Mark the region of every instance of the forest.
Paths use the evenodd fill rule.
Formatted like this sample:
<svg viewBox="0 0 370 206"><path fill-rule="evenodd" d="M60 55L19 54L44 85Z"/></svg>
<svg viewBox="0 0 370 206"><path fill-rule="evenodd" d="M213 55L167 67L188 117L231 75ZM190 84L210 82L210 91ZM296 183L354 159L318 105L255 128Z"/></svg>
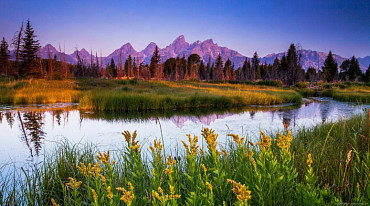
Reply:
<svg viewBox="0 0 370 206"><path fill-rule="evenodd" d="M138 58L129 56L125 59L122 58L122 50L117 63L112 57L108 62L103 62L103 58L96 55L91 57L89 62L76 51L77 62L73 64L66 62L65 54L59 46L59 59L55 53L53 57L48 49L48 59L41 58L39 40L36 40L36 36L29 20L28 20L25 26L22 24L19 31L16 32L10 44L3 37L0 48L0 73L2 76L9 77L16 79L41 79L58 80L78 78L95 78L118 79L126 78L129 79L136 78L144 80L148 80L152 79L159 80L177 81L184 80L192 80L225 82L253 82L263 80L273 80L280 81L285 85L294 85L299 82L309 82L314 83L319 81L332 82L344 81L369 82L370 72L370 64L365 73L362 72L358 61L354 56L346 60L338 67L338 63L334 59L330 50L322 68L318 69L310 67L305 71L302 67L301 63L302 59L301 51L301 47L291 44L287 51L287 55L283 55L281 59L276 57L272 65L265 62L261 62L257 52L254 53L252 58L246 58L242 67L236 68L230 59L224 60L219 53L215 62L211 62L211 59L206 60L202 60L198 54L192 54L187 57L185 55L174 58L170 58L164 61L161 57L157 45L154 51L149 64L145 64ZM9 47L13 48L12 56Z"/></svg>

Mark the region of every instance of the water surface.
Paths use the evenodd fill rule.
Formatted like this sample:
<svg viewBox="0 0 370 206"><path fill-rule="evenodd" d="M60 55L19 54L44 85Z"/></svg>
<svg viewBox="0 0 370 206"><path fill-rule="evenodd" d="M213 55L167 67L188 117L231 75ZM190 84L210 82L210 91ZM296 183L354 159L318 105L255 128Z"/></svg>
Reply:
<svg viewBox="0 0 370 206"><path fill-rule="evenodd" d="M124 142L124 138L121 133L126 130L133 132L137 129L139 142L146 147L156 139L163 139L165 148L175 151L178 146L182 147L181 140L187 141L186 134L201 136L201 128L208 127L214 129L219 135L219 141L221 145L227 141L227 134L232 133L248 136L255 143L258 139L259 129L268 133L284 129L284 124L294 131L303 126L308 127L327 121L334 121L342 117L348 117L361 112L370 105L358 105L354 103L339 102L328 98L317 98L313 100L305 100L302 105L281 105L266 107L254 106L229 110L215 110L203 109L178 111L174 110L167 111L123 112L119 113L113 112L98 112L78 110L76 104L31 105L11 106L0 106L0 164L11 162L17 164L22 164L26 162L42 161L42 154L53 147L62 140L67 140L73 143L83 143L90 142L97 143L102 150L119 148Z"/></svg>

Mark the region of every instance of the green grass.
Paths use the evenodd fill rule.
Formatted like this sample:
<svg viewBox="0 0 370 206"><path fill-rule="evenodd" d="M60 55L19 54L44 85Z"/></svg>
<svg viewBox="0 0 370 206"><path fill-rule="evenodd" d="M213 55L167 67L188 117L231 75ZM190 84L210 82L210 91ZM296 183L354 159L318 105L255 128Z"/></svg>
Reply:
<svg viewBox="0 0 370 206"><path fill-rule="evenodd" d="M58 81L36 80L4 81L0 82L0 104L24 104L45 103L68 102L80 102L80 109L121 111L160 110L192 108L226 108L239 107L249 105L268 105L286 103L301 103L301 97L298 93L292 90L281 89L273 87L236 84L215 84L185 81L178 82L156 81L120 80L92 79L79 79L72 81L73 80Z"/></svg>
<svg viewBox="0 0 370 206"><path fill-rule="evenodd" d="M176 145L176 149L163 147L158 144L136 142L135 135L125 133L126 142L114 149L108 159L95 156L99 150L98 144L72 144L65 141L48 151L42 164L37 164L22 170L14 168L14 173L2 174L0 185L3 204L26 205L51 205L51 197L60 205L94 205L92 190L96 191L101 205L109 205L110 200L115 205L127 205L120 198L123 193L113 188L122 187L129 191L129 182L133 184L134 198L131 205L159 205L159 200L152 194L160 193L159 186L163 189L165 195L170 194L170 188L174 187L174 194L182 196L177 199L163 201L171 205L222 205L224 200L227 206L241 203L232 190L233 186L227 178L235 181L234 188L245 184L245 190L250 191L251 199L247 201L251 205L324 205L343 203L370 203L369 175L370 171L369 115L365 113L349 119L343 119L333 123L324 123L311 128L302 128L293 135L293 139L289 140L290 134L286 131L282 131L283 136L273 135L270 148L267 137L261 133L262 142L259 146L251 144L237 136L228 137L225 144L217 145L217 135L204 128L200 142L206 142L207 148L198 148L197 138L189 135L186 144L189 150L180 145ZM94 164L99 161L101 167L100 176L85 176L77 166ZM75 189L67 185L69 176L82 183ZM108 198L108 185L113 193L113 199ZM287 147L278 145L278 137ZM168 162L176 157L176 164ZM310 153L313 163L307 161ZM211 191L206 183L213 185ZM2 170L8 166L0 166ZM103 182L102 175L107 179ZM147 147L152 146L153 151Z"/></svg>
<svg viewBox="0 0 370 206"><path fill-rule="evenodd" d="M210 108L224 108L239 107L249 105L266 105L286 103L301 103L301 96L293 90L286 90L263 86L252 86L224 84L215 84L191 82L175 82L153 81L137 85L130 85L118 88L112 91L108 91L96 90L85 93L80 102L80 108L85 109L123 111L128 110L132 111L149 110L158 110L192 108L197 108L201 107Z"/></svg>

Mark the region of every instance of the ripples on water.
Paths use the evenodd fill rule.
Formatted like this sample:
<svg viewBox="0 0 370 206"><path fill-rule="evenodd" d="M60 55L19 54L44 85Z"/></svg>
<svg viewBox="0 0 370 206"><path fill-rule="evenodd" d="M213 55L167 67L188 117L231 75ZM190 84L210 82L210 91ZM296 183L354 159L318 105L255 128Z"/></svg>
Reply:
<svg viewBox="0 0 370 206"><path fill-rule="evenodd" d="M73 143L82 143L89 142L98 143L102 149L115 149L125 141L121 133L125 130L138 131L138 137L142 145L147 146L152 143L154 139L161 138L160 125L162 129L165 148L174 151L182 140L187 141L186 134L196 135L200 136L202 128L209 127L215 130L219 135L219 141L221 145L226 143L228 133L234 133L242 135L248 135L251 140L257 142L259 129L268 133L283 129L285 123L293 131L303 126L308 127L327 121L334 121L342 117L349 117L360 112L370 105L358 105L354 103L339 102L328 98L315 98L310 100L306 99L302 105L294 105L290 104L266 107L254 106L229 110L217 110L203 109L175 111L177 110L163 111L125 112L97 112L77 110L77 104L30 105L10 106L0 106L0 164L6 162L21 163L37 160L44 151L55 146L56 142L65 139ZM201 146L205 147L204 143L200 142Z"/></svg>

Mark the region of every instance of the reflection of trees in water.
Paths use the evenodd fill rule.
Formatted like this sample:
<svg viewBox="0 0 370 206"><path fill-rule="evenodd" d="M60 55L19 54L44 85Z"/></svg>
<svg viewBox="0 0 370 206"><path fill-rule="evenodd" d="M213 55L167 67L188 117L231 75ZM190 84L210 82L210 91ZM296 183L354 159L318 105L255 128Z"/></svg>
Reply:
<svg viewBox="0 0 370 206"><path fill-rule="evenodd" d="M256 113L257 112L253 110L251 111L250 112L250 116L253 121L253 119L254 117Z"/></svg>
<svg viewBox="0 0 370 206"><path fill-rule="evenodd" d="M3 115L3 114L0 110L0 125L2 123Z"/></svg>
<svg viewBox="0 0 370 206"><path fill-rule="evenodd" d="M42 113L40 112L30 111L32 112L27 112L23 113L23 119L21 116L19 112L18 111L18 116L20 121L20 125L21 131L23 135L23 138L30 150L32 157L32 149L30 145L33 144L34 150L36 155L38 156L42 146L41 147L41 142L44 138L46 134L43 130L42 128L43 124L44 126Z"/></svg>
<svg viewBox="0 0 370 206"><path fill-rule="evenodd" d="M323 101L320 105L320 114L322 119L322 123L326 123L325 122L329 116L329 115L331 112L334 106L331 101Z"/></svg>
<svg viewBox="0 0 370 206"><path fill-rule="evenodd" d="M11 112L6 112L5 114L6 120L10 127L12 128L13 125L15 121L14 118L15 114L14 114Z"/></svg>

